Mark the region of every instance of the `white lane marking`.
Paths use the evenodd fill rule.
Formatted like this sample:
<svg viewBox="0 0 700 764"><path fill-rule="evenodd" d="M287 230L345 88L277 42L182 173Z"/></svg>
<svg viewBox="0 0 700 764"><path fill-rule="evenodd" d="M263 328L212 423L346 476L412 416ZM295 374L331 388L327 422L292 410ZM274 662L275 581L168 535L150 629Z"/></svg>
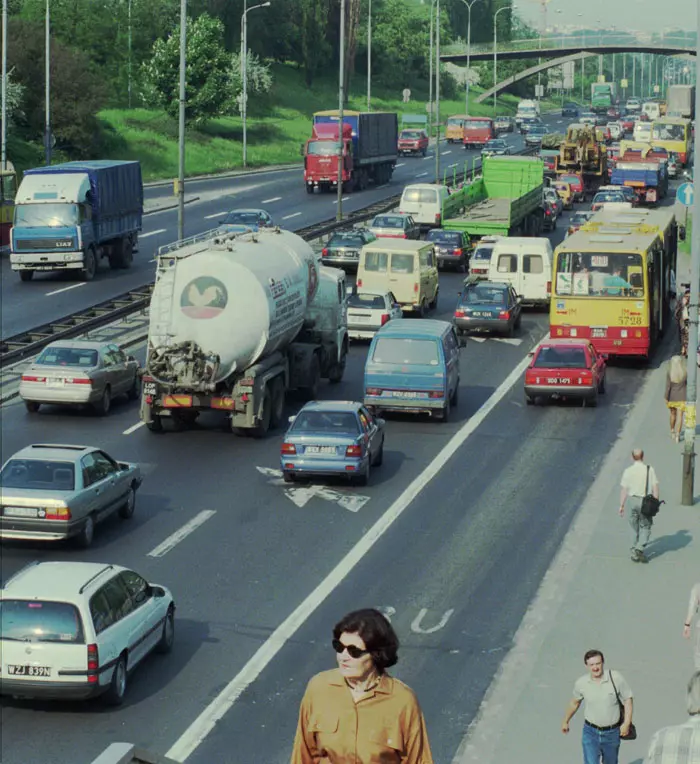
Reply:
<svg viewBox="0 0 700 764"><path fill-rule="evenodd" d="M403 163L398 163L394 166L396 167L400 167L405 166L405 162L401 162Z"/></svg>
<svg viewBox="0 0 700 764"><path fill-rule="evenodd" d="M203 510L194 517L174 533L148 553L147 556L154 557L162 557L170 551L179 543L182 541L207 520L217 512L213 510Z"/></svg>
<svg viewBox="0 0 700 764"><path fill-rule="evenodd" d="M139 239L140 239L166 232L166 229L157 229L157 230L149 232L139 234Z"/></svg>
<svg viewBox="0 0 700 764"><path fill-rule="evenodd" d="M205 216L203 217L208 220L210 219L219 218L220 218L226 215L228 211L216 213Z"/></svg>
<svg viewBox="0 0 700 764"><path fill-rule="evenodd" d="M425 162L426 161L429 160L434 159L434 155L428 155L423 158Z"/></svg>
<svg viewBox="0 0 700 764"><path fill-rule="evenodd" d="M446 151L443 151L442 154L444 156L452 153L451 149Z"/></svg>
<svg viewBox="0 0 700 764"><path fill-rule="evenodd" d="M468 341L473 341L481 343L486 341L487 338L483 337L470 336Z"/></svg>
<svg viewBox="0 0 700 764"><path fill-rule="evenodd" d="M346 201L350 198L348 197L342 197L341 201ZM333 203L336 204L338 204L337 198Z"/></svg>
<svg viewBox="0 0 700 764"><path fill-rule="evenodd" d="M282 197L274 197L264 200L262 200L261 204L266 204L278 201L282 199Z"/></svg>
<svg viewBox="0 0 700 764"><path fill-rule="evenodd" d="M428 172L424 172L426 173L421 173L416 175L415 177L417 178L424 177L428 175Z"/></svg>
<svg viewBox="0 0 700 764"><path fill-rule="evenodd" d="M144 423L146 422L140 421L126 429L122 434L125 435L129 435L131 434L146 424Z"/></svg>
<svg viewBox="0 0 700 764"><path fill-rule="evenodd" d="M459 163L455 163L448 165L448 168L452 168L458 166Z"/></svg>
<svg viewBox="0 0 700 764"><path fill-rule="evenodd" d="M301 215L303 213L299 212L298 212L282 217L282 220L287 220Z"/></svg>
<svg viewBox="0 0 700 764"><path fill-rule="evenodd" d="M341 490L333 490L321 485L313 485L308 487L288 488L283 493L298 507L303 508L311 498L317 497L334 503L353 512L357 512L370 500L369 496L358 495L353 492L347 493ZM257 471L268 477L268 484L276 486L286 486L282 471L277 469L257 466Z"/></svg>
<svg viewBox="0 0 700 764"><path fill-rule="evenodd" d="M482 406L455 434L426 467L404 490L384 513L326 577L272 633L237 674L202 712L165 755L179 762L183 762L192 754L241 695L256 679L277 654L319 607L347 577L410 505L414 499L446 465L451 458L518 381L531 361L527 354Z"/></svg>
<svg viewBox="0 0 700 764"><path fill-rule="evenodd" d="M85 282L81 282L72 285L54 290L45 294L45 296L50 296L80 287L85 286Z"/></svg>

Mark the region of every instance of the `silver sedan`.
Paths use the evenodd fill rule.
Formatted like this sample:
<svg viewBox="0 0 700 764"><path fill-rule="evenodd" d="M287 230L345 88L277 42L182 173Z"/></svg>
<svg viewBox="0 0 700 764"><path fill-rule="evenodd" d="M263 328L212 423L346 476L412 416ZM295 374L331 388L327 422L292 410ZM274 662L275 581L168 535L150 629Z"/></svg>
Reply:
<svg viewBox="0 0 700 764"><path fill-rule="evenodd" d="M138 400L140 393L139 363L134 357L128 356L114 343L96 342L85 340L70 340L50 343L22 375L19 390L20 395L29 413L37 413L41 404L91 405L100 415L106 415L110 411L112 398L125 393L131 400Z"/></svg>
<svg viewBox="0 0 700 764"><path fill-rule="evenodd" d="M142 478L139 465L117 461L100 449L87 446L36 444L21 449L5 463L0 474L0 539L38 540L55 541L76 537L81 546L87 547L92 543L95 525L117 511L123 519L132 518L135 507L136 491L141 484Z"/></svg>

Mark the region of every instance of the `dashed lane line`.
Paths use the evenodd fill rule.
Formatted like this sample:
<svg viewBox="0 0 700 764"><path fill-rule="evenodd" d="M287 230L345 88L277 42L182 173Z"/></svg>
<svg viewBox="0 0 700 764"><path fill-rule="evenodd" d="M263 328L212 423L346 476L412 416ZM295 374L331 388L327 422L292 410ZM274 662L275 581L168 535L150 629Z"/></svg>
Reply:
<svg viewBox="0 0 700 764"><path fill-rule="evenodd" d="M174 533L148 553L149 557L159 558L164 556L217 512L213 510L202 510L194 517Z"/></svg>

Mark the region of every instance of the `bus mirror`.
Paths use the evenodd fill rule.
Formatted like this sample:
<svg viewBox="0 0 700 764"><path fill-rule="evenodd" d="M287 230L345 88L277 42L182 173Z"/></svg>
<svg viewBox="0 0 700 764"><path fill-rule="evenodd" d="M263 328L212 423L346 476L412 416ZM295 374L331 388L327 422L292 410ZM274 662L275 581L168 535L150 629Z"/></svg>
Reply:
<svg viewBox="0 0 700 764"><path fill-rule="evenodd" d="M686 227L682 225L683 226L679 226L678 231L678 238L681 242L686 240Z"/></svg>

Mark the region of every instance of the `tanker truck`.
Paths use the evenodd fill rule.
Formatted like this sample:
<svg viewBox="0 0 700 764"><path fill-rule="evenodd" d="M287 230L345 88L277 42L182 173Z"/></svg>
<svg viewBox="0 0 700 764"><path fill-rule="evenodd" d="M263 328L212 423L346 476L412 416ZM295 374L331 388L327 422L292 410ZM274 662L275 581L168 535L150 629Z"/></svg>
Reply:
<svg viewBox="0 0 700 764"><path fill-rule="evenodd" d="M263 437L271 427L282 425L286 393L296 390L308 399L316 398L321 377L337 384L343 377L348 349L346 284L343 271L321 265L311 246L296 234L278 228L241 234L210 232L160 248L157 258L156 280L150 304L147 355L142 381L141 418L150 431L161 432L167 419L176 430L192 423L202 411L217 411L227 415L232 432Z"/></svg>

